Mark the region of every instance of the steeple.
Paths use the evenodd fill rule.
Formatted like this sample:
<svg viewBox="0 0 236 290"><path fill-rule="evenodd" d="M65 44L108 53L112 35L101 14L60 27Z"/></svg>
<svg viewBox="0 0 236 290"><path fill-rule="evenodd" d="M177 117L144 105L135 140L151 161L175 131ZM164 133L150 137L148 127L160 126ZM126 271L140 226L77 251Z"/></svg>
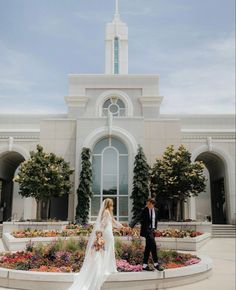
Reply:
<svg viewBox="0 0 236 290"><path fill-rule="evenodd" d="M114 17L112 22L107 24L106 31L106 74L128 74L128 28L126 23L122 22L120 17L119 8L119 0L115 0L115 12Z"/></svg>
<svg viewBox="0 0 236 290"><path fill-rule="evenodd" d="M119 7L119 0L116 0L115 6L116 4L115 8L115 12L114 19L113 21L117 21L120 20Z"/></svg>

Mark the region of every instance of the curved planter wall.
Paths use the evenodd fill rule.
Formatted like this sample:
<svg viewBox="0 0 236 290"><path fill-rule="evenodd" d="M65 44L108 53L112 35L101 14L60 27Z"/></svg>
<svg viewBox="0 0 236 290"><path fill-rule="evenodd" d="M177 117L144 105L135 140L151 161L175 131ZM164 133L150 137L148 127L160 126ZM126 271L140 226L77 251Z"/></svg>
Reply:
<svg viewBox="0 0 236 290"><path fill-rule="evenodd" d="M210 233L206 233L202 235L195 238L168 238L162 237L156 238L157 246L158 244L161 248L177 250L192 251L196 251L208 241L211 237ZM16 238L9 233L5 233L3 234L3 238L4 246L5 244L7 250L12 251L19 251L24 250L26 245L30 240L35 243L39 242L48 243L52 242L54 240L59 238L63 239L67 239L71 238L73 237L46 237L26 238ZM130 238L124 237L120 237L120 239L127 240ZM77 236L72 238L78 239L81 237Z"/></svg>
<svg viewBox="0 0 236 290"><path fill-rule="evenodd" d="M200 256L201 262L198 264L177 269L170 269L163 272L151 272L129 273L118 273L110 276L108 280L105 283L102 289L109 289L116 290L120 289L139 290L148 289L152 290L169 288L187 284L191 284L198 281L208 278L211 274L212 266L212 260L206 257ZM79 274L65 273L55 273L33 272L12 270L0 268L0 286L10 288L25 290L67 290L72 284L74 280Z"/></svg>

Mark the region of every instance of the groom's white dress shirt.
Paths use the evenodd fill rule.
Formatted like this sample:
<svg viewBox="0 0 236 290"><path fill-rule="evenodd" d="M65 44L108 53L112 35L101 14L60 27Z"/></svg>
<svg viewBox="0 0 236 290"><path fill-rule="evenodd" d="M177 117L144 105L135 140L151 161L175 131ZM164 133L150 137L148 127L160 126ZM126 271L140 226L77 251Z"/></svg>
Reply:
<svg viewBox="0 0 236 290"><path fill-rule="evenodd" d="M151 219L152 217L152 229L155 229L155 209L153 208L151 209L149 209L149 214Z"/></svg>

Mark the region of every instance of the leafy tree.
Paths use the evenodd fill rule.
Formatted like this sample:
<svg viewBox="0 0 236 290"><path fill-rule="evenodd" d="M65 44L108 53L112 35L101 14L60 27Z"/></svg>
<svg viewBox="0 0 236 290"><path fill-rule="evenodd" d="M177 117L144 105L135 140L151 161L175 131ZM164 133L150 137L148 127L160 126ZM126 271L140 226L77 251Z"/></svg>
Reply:
<svg viewBox="0 0 236 290"><path fill-rule="evenodd" d="M156 200L164 200L168 202L169 208L169 218L172 218L173 211L176 219L176 220L180 220L183 215L183 203L186 202L188 197L192 196L196 196L200 193L204 191L206 187L206 178L203 172L204 168L204 164L198 161L194 162L191 162L191 154L182 144L176 152L174 149L174 145L167 147L162 157L162 158L157 159L152 169L151 178L151 191L153 196L156 196Z"/></svg>
<svg viewBox="0 0 236 290"><path fill-rule="evenodd" d="M133 201L133 207L132 211L133 215L133 219L135 219L138 215L143 207L144 207L149 196L150 190L149 192L150 171L149 173L150 168L147 162L145 155L141 146L139 146L137 154L135 158L134 167L134 169L133 174L134 172L133 180L133 187L132 191L131 198Z"/></svg>
<svg viewBox="0 0 236 290"><path fill-rule="evenodd" d="M72 186L70 179L71 174L73 174L74 170L70 169L70 164L61 157L56 156L54 153L47 153L43 151L43 147L37 144L37 150L30 152L30 158L22 163L19 168L19 173L13 180L19 183L19 194L23 197L31 197L36 199L37 205L37 220L41 220L41 205L42 201L45 201L47 205L47 217L48 219L49 211L50 199L53 197L58 197L63 196L69 194Z"/></svg>
<svg viewBox="0 0 236 290"><path fill-rule="evenodd" d="M87 223L88 221L90 205L90 201L93 195L92 190L92 168L90 159L91 157L91 153L90 149L86 148L83 148L81 153L82 167L80 175L80 180L78 190L77 189L78 202L76 210L76 219L78 223L83 224Z"/></svg>

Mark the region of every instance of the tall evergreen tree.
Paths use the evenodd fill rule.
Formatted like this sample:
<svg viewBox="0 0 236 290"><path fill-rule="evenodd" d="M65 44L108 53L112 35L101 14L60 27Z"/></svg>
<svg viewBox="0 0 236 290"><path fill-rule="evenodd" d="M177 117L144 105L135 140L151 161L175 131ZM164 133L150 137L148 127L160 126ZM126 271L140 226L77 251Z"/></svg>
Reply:
<svg viewBox="0 0 236 290"><path fill-rule="evenodd" d="M149 182L150 174L149 172L150 168L147 162L146 157L141 146L139 146L137 154L135 158L134 166L133 187L131 198L133 201L133 207L132 211L133 215L133 219L135 219L138 215L142 209L144 207L149 196Z"/></svg>
<svg viewBox="0 0 236 290"><path fill-rule="evenodd" d="M81 156L81 160L82 168L80 174L80 178L79 185L77 190L78 202L76 210L76 219L78 223L83 224L87 223L88 221L90 205L90 201L93 195L92 190L92 167L90 159L91 157L91 150L88 148L83 148L82 151Z"/></svg>

